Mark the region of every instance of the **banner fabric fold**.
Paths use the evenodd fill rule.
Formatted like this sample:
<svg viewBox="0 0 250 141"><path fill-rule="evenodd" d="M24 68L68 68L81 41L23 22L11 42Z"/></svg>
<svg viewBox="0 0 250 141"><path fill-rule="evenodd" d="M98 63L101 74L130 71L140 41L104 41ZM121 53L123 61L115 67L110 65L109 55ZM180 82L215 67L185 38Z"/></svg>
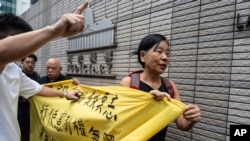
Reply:
<svg viewBox="0 0 250 141"><path fill-rule="evenodd" d="M66 98L33 96L29 99L30 103L30 117L31 121L30 136L30 140L35 141L146 141L155 134L182 114L185 107L185 104L173 99L169 100L165 99L161 101L154 100L152 94L122 86L108 86L92 87L80 84L81 85L74 85L71 80L69 80L46 84L45 86L60 90L80 90L80 99L76 101L67 100Z"/></svg>

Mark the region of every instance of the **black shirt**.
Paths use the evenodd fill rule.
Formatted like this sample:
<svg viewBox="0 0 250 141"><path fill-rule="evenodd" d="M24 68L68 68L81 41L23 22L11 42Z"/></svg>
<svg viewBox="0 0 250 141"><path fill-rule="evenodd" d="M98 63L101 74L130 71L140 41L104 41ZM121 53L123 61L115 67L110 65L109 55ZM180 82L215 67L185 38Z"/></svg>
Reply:
<svg viewBox="0 0 250 141"><path fill-rule="evenodd" d="M36 72L35 71L31 74L29 74L25 72L22 70L23 73L27 75L25 76L27 76L33 80L37 81L40 77L40 75Z"/></svg>
<svg viewBox="0 0 250 141"><path fill-rule="evenodd" d="M72 79L72 77L66 75L60 74L58 78L54 81L52 82L56 82L66 80ZM48 77L49 76L45 76L41 77L39 80L38 78L38 83L42 84L51 83L52 83Z"/></svg>
<svg viewBox="0 0 250 141"><path fill-rule="evenodd" d="M165 138L167 130L167 126L165 127L160 131L148 140L149 141L165 141ZM140 82L140 90L147 92L148 92L152 90L153 90L150 86L145 83L141 81ZM164 82L162 82L162 84L158 90L160 91L167 92L168 92L164 84Z"/></svg>

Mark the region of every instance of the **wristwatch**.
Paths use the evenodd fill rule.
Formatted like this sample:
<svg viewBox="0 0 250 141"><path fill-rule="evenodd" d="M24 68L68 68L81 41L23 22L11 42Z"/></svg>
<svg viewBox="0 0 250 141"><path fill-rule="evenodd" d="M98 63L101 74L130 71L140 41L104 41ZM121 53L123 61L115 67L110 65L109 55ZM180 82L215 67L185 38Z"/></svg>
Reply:
<svg viewBox="0 0 250 141"><path fill-rule="evenodd" d="M63 90L63 95L65 98L68 93L66 90Z"/></svg>

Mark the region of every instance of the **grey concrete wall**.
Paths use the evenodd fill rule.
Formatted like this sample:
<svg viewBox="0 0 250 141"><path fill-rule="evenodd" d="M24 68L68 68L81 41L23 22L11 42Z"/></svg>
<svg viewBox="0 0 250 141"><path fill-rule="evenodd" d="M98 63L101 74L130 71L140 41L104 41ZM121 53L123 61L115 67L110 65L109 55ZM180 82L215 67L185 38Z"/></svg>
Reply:
<svg viewBox="0 0 250 141"><path fill-rule="evenodd" d="M150 33L159 33L165 35L169 40L171 44L171 62L168 69L164 75L168 77L176 83L179 89L182 99L184 103L195 103L202 109L202 119L190 132L184 132L177 129L174 123L168 129L166 140L171 141L229 141L229 128L230 124L250 124L250 47L250 28L245 28L240 32L236 27L236 22L237 12L241 15L241 22L245 22L250 14L250 1L246 0L135 0L92 0L89 5L93 11L95 21L100 21L104 14L116 24L115 42L118 44L114 51L113 67L112 70L116 75L116 79L104 78L80 78L82 83L88 85L114 85L118 84L120 80L130 72L140 68L135 56L130 56L130 53L137 48L140 41L143 37ZM22 15L35 29L43 27L54 23L63 13L72 12L78 4L83 2L83 0L40 0ZM67 54L68 44L67 39L57 39L47 44L36 52L39 58L37 65L37 69L41 74L45 74L45 61L51 57L59 57L62 61L64 68L66 68L67 62Z"/></svg>

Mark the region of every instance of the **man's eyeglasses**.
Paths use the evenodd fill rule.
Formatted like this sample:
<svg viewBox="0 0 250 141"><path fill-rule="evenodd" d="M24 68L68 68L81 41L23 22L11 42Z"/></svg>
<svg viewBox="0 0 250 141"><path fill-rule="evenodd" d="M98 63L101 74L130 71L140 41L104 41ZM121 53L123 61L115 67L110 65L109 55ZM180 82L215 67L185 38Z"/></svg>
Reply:
<svg viewBox="0 0 250 141"><path fill-rule="evenodd" d="M27 64L31 64L33 65L37 62L31 61L23 61Z"/></svg>

